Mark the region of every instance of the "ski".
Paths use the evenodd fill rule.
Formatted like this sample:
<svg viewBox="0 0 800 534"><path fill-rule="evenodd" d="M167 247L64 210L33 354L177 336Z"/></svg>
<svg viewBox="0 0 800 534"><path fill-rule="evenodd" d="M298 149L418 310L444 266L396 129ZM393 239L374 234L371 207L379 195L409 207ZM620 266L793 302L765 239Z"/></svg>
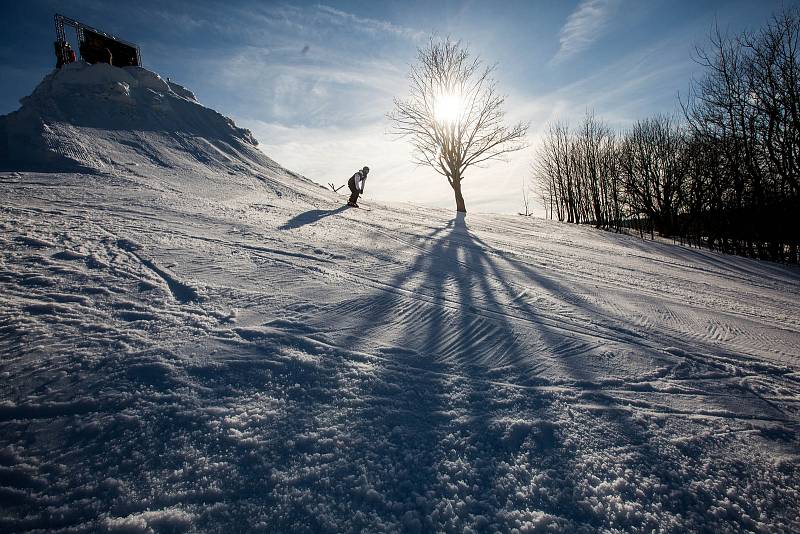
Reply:
<svg viewBox="0 0 800 534"><path fill-rule="evenodd" d="M348 203L347 205L346 203L346 207L351 208L353 208L364 211L372 211L372 208L368 208L363 206L357 205L353 205Z"/></svg>

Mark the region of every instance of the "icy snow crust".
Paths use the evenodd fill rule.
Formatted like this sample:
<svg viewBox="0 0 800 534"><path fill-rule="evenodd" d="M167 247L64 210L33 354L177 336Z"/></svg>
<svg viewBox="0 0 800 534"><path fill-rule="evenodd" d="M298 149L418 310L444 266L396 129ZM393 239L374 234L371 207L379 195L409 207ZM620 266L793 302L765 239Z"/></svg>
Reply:
<svg viewBox="0 0 800 534"><path fill-rule="evenodd" d="M344 199L288 172L258 152L248 133L148 71L77 64L45 79L19 111L2 119L7 147L28 148L0 158L5 169L40 167L38 172L0 172L0 531L230 532L235 531L422 532L779 531L800 531L798 451L800 318L798 269L662 244L538 219L470 214L464 221L448 211L371 203L371 212L343 208Z"/></svg>

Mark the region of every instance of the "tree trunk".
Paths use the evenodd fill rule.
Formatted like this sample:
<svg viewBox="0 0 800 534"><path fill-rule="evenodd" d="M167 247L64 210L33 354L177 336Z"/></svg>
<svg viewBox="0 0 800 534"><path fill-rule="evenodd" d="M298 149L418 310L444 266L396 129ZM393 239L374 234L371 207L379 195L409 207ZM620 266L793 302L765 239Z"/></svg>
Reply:
<svg viewBox="0 0 800 534"><path fill-rule="evenodd" d="M460 177L453 177L451 185L454 191L457 212L466 213L465 202L461 190L461 181Z"/></svg>

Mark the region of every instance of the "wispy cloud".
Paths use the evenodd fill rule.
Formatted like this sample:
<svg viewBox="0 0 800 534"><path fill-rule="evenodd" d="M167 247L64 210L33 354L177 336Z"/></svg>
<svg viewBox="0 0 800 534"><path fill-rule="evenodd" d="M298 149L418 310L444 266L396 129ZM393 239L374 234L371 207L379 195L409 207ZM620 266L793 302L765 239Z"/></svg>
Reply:
<svg viewBox="0 0 800 534"><path fill-rule="evenodd" d="M560 46L552 61L553 65L562 62L578 54L586 49L601 36L605 33L610 19L620 0L582 0L575 10L570 15L560 32Z"/></svg>
<svg viewBox="0 0 800 534"><path fill-rule="evenodd" d="M354 31L366 31L372 33L382 33L394 35L407 38L416 41L425 37L424 33L414 29L394 24L387 21L361 17L323 4L320 4L316 6L319 11L329 16L332 22L340 24L347 23L352 26Z"/></svg>

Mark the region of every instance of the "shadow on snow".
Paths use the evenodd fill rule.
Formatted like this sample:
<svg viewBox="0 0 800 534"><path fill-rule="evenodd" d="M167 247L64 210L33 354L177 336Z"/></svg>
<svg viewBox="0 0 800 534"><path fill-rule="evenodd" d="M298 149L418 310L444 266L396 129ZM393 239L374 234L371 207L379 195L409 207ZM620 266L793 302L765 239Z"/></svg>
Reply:
<svg viewBox="0 0 800 534"><path fill-rule="evenodd" d="M357 399L348 410L347 446L340 450L366 492L364 501L349 504L366 517L392 516L410 530L478 528L507 529L517 510L541 510L563 526L598 525L598 518L591 514L579 484L587 475L577 471L575 447L566 443L569 435L592 433L592 429L576 428L559 392L548 391L538 374L544 363L553 364L553 353L587 350L582 344L571 339L575 332L560 330L539 319L540 312L524 302L515 301L516 316L508 304L518 296L502 271L501 261L525 273L526 280L571 301L569 291L525 266L487 253L491 249L469 231L462 216L433 231L410 265L402 265L397 275L376 292L335 305L332 311L311 319L312 325L327 331L332 344L371 355L371 367L358 382ZM637 446L638 467L657 473L669 473L673 464L650 444L650 438L630 418L630 412L615 407L613 399L597 396L594 400L607 406L597 421L617 442ZM595 380L590 371L562 362L560 371L574 384L592 384ZM532 477L544 473L556 482L557 492L536 494ZM375 346L390 339L391 346ZM535 337L526 332L533 325Z"/></svg>
<svg viewBox="0 0 800 534"><path fill-rule="evenodd" d="M325 218L342 212L346 210L348 206L344 205L335 209L325 210L316 209L307 211L292 218L279 228L281 230L295 229L309 224L313 224Z"/></svg>

